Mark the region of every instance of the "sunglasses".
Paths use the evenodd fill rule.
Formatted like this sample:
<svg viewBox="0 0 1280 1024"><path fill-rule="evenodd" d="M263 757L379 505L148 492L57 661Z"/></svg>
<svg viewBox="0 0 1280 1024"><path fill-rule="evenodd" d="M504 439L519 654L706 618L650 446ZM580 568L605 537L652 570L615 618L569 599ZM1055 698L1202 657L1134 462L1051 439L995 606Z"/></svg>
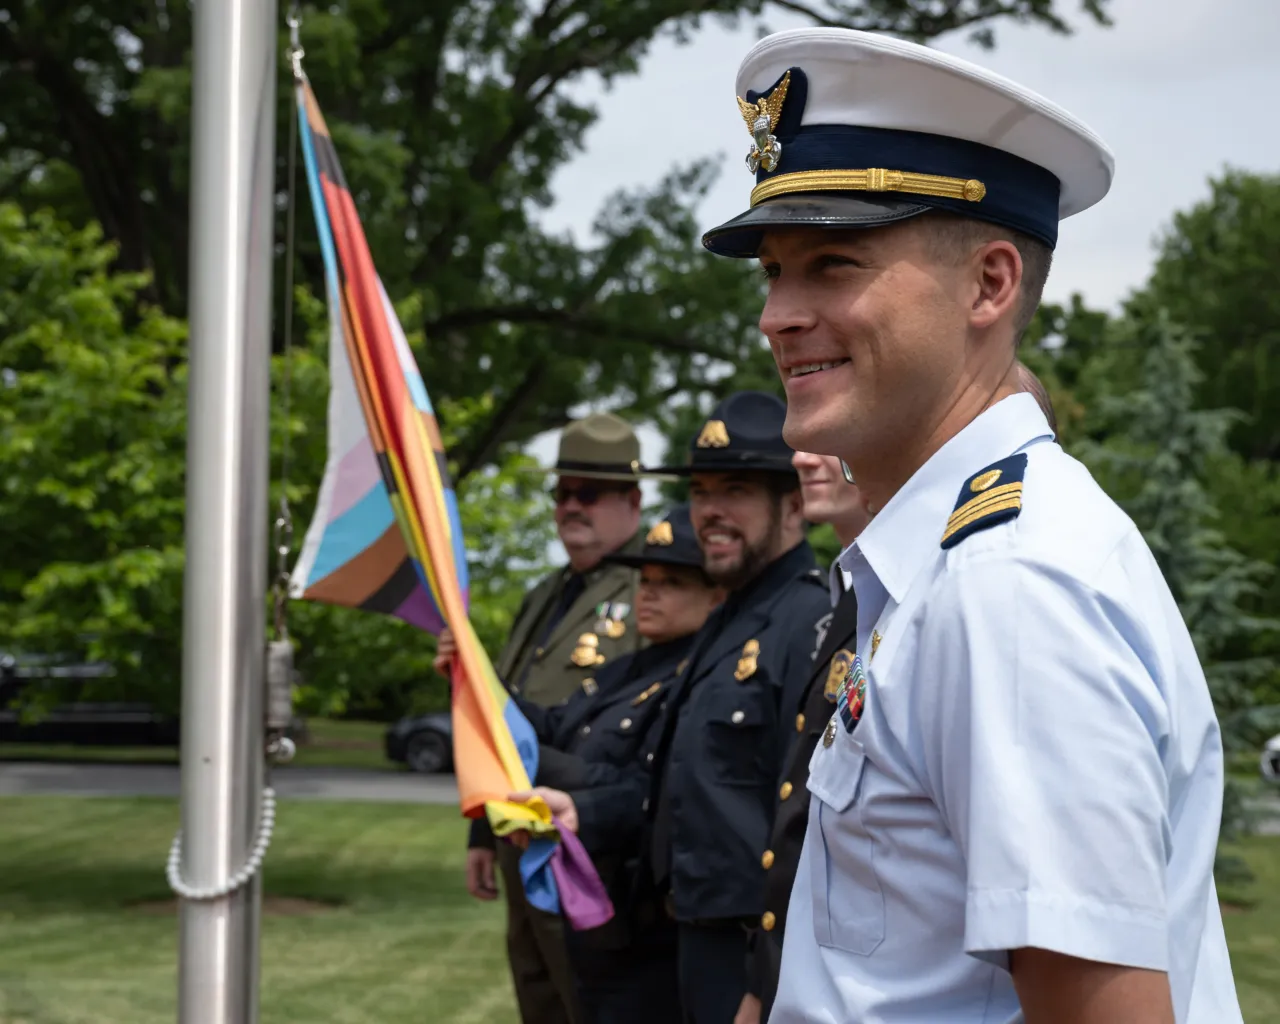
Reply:
<svg viewBox="0 0 1280 1024"><path fill-rule="evenodd" d="M575 488L558 483L549 491L553 499L557 504L562 504L572 499L576 499L581 506L588 507L596 504L603 495L613 493L623 493L635 485L627 484L606 484L588 483Z"/></svg>

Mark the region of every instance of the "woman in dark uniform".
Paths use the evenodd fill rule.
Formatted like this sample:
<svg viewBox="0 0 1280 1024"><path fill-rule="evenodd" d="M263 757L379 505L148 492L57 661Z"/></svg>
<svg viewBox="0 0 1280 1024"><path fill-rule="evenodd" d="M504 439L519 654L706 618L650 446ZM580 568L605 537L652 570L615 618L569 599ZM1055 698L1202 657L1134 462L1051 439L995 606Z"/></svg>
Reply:
<svg viewBox="0 0 1280 1024"><path fill-rule="evenodd" d="M541 746L536 784L574 792L582 800L590 799L590 789L605 784L635 759L670 687L681 672L695 634L725 594L707 578L686 505L677 507L650 531L641 555L612 555L606 560L639 567L641 576L636 598L636 626L649 644L641 650L608 663L563 704L547 708L516 699L537 732ZM567 947L579 992L584 1024L680 1021L674 924L664 915L651 913L631 902L632 870L638 854L639 836L611 827L606 815L595 815L600 826L579 835L613 901L616 916L602 927L580 932L566 926Z"/></svg>

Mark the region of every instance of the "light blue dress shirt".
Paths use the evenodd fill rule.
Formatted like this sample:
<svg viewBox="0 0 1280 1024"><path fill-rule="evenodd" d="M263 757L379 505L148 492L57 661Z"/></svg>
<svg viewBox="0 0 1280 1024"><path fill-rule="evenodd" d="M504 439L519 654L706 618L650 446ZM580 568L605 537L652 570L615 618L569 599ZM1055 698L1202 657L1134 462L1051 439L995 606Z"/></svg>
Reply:
<svg viewBox="0 0 1280 1024"><path fill-rule="evenodd" d="M1061 450L1033 398L1019 393L987 410L931 458L891 500L840 558L858 596L858 648L868 680L862 719L850 733L836 715L834 740L816 749L810 768L811 814L787 919L779 992L768 1024L1002 1024L1023 1019L1008 967L1008 951L1029 945L1091 960L1169 972L1177 1024L1236 1024L1241 1021L1212 873L1225 779L1220 734L1196 652L1160 570L1135 525L1103 492L1082 465ZM1020 514L943 550L940 541L962 485L979 470L1020 451L1027 455Z"/></svg>

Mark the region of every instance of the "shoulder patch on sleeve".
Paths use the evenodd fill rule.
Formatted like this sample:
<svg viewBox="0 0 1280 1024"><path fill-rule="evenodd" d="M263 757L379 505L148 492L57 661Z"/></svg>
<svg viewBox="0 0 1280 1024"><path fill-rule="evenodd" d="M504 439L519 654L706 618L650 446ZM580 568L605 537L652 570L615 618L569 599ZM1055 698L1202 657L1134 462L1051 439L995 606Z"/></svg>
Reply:
<svg viewBox="0 0 1280 1024"><path fill-rule="evenodd" d="M941 542L942 549L950 549L971 534L1017 517L1021 508L1022 483L1027 462L1026 453L1019 453L992 464L965 481L954 509L947 523Z"/></svg>

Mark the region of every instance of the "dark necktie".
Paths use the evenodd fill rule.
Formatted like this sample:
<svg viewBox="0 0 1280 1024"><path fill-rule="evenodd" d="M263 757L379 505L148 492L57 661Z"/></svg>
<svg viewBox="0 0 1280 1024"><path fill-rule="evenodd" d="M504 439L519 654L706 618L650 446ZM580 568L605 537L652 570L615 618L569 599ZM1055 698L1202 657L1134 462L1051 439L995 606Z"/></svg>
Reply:
<svg viewBox="0 0 1280 1024"><path fill-rule="evenodd" d="M582 596L586 588L585 578L582 574L571 572L562 588L559 599L544 623L534 645L535 652L544 646L554 630L565 617L575 602ZM537 654L527 659L514 689L518 692L522 689Z"/></svg>

